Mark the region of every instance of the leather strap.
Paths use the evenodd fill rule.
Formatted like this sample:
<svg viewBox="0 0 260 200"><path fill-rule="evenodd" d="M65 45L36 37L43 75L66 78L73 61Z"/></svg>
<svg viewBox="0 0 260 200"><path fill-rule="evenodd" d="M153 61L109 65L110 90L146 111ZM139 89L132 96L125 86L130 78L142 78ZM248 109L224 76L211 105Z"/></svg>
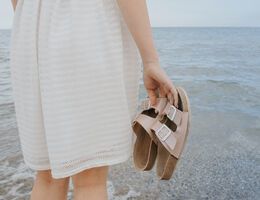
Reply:
<svg viewBox="0 0 260 200"><path fill-rule="evenodd" d="M150 104L150 100L151 99L147 98L142 101L141 102L140 107L141 111L151 109L149 108L153 108L160 114L162 114L164 108L167 101L167 98L165 97L158 97L156 100L156 101L155 105L151 106Z"/></svg>
<svg viewBox="0 0 260 200"><path fill-rule="evenodd" d="M187 132L188 114L188 112L184 112L180 111L181 113L181 118L180 123L176 130L172 131L167 125L163 123L158 120L152 125L151 129L159 140L162 143L169 153L178 159L182 151Z"/></svg>
<svg viewBox="0 0 260 200"><path fill-rule="evenodd" d="M150 128L155 121L155 118L153 118L147 115L143 114L139 114L133 122L132 125L134 128L134 125L138 122L144 129L149 135L152 139L155 139L154 134L152 133Z"/></svg>
<svg viewBox="0 0 260 200"><path fill-rule="evenodd" d="M177 108L168 101L167 102L167 103L162 113L164 115L165 115L178 126L179 125L180 125L182 115L182 111Z"/></svg>

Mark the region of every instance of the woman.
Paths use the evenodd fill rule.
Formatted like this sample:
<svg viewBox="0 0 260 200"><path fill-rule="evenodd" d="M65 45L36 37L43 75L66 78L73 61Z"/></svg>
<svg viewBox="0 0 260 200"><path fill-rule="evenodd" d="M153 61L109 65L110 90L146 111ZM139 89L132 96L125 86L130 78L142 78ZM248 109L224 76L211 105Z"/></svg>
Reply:
<svg viewBox="0 0 260 200"><path fill-rule="evenodd" d="M133 134L130 121L134 118L138 102L139 78L142 71L145 88L153 106L158 95L166 97L177 107L177 92L174 85L160 65L158 56L153 39L145 0L93 0L89 1L71 0L11 0L15 11L12 30L10 64L17 123L25 163L32 169L37 170L36 177L31 194L31 200L52 199L59 200L66 199L69 181L71 176L73 183L75 200L87 199L102 200L108 198L106 184L109 165L125 162L132 154Z"/></svg>

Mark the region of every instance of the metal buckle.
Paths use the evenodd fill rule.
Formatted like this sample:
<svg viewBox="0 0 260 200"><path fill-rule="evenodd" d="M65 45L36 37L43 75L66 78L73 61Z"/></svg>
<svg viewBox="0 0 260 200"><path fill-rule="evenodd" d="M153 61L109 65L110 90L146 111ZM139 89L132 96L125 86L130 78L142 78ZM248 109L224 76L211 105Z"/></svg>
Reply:
<svg viewBox="0 0 260 200"><path fill-rule="evenodd" d="M162 141L164 141L168 138L171 133L171 130L167 125L163 124L162 125L156 132Z"/></svg>
<svg viewBox="0 0 260 200"><path fill-rule="evenodd" d="M151 105L150 102L149 98L147 101L147 99L143 101L141 105L141 109L144 110L149 109Z"/></svg>
<svg viewBox="0 0 260 200"><path fill-rule="evenodd" d="M173 120L176 114L176 108L172 105L171 104L170 109L168 109L167 113L167 117L171 120Z"/></svg>

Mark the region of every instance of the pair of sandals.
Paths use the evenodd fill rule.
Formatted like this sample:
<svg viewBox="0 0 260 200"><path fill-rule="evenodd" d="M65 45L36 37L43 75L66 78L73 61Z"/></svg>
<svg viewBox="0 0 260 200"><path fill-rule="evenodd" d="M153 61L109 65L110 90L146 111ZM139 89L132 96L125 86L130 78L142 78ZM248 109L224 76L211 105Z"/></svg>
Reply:
<svg viewBox="0 0 260 200"><path fill-rule="evenodd" d="M169 180L172 176L183 150L189 132L191 115L189 99L185 90L181 87L176 87L178 94L178 106L176 107L170 103L170 101L165 97L158 97L155 105L151 106L150 101L148 97L141 102L141 112L137 114L132 123L133 130L137 137L134 145L133 158L135 167L140 170L147 171L152 169L157 158L157 163L156 172L159 179Z"/></svg>

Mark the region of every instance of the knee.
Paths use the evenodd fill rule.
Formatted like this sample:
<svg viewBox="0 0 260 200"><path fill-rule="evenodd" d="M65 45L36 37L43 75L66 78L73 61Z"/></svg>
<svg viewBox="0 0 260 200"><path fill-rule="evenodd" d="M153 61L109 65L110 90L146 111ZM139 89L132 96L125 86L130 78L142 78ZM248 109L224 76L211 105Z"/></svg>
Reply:
<svg viewBox="0 0 260 200"><path fill-rule="evenodd" d="M93 187L106 186L107 177L108 173L108 166L100 166L102 167L97 167L88 169L78 173L72 176L73 187L76 188L81 188L83 187L88 188Z"/></svg>
<svg viewBox="0 0 260 200"><path fill-rule="evenodd" d="M69 182L69 178L71 177L62 178L58 179L54 179L51 174L51 170L38 170L36 174L36 181L47 185L63 186L67 186Z"/></svg>

